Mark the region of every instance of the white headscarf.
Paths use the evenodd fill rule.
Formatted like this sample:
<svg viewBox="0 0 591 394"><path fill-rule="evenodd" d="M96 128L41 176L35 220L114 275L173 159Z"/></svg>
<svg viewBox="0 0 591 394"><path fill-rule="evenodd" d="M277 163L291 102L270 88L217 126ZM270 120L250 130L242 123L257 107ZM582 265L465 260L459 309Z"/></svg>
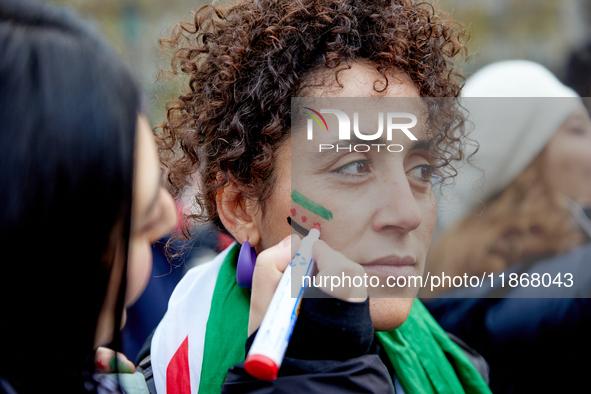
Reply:
<svg viewBox="0 0 591 394"><path fill-rule="evenodd" d="M474 124L474 131L468 136L480 144L479 151L472 157L472 163L482 171L476 170L469 164L463 163L459 166L455 186L448 187L443 190L443 198L439 198L438 228L443 229L453 224L484 201L501 191L526 168L541 151L570 114L583 104L576 92L562 84L552 73L540 65L529 61L503 61L486 66L468 79L462 93L462 102L469 113L469 120ZM564 96L566 99L550 99Z"/></svg>

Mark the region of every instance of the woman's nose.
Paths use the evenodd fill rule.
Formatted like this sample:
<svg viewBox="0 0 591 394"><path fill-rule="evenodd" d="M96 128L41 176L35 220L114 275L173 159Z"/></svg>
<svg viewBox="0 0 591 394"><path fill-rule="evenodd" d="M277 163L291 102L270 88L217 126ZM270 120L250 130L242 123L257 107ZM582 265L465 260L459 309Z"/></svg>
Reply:
<svg viewBox="0 0 591 394"><path fill-rule="evenodd" d="M379 197L376 202L376 210L372 224L374 231L382 231L386 229L394 229L400 232L407 233L419 227L422 221L423 216L418 202L405 175L404 178L400 176L393 180L384 184Z"/></svg>
<svg viewBox="0 0 591 394"><path fill-rule="evenodd" d="M160 192L161 194L161 204L163 205L162 209L164 210L160 223L159 233L156 240L168 234L178 225L180 213L178 208L169 192L165 188L161 188Z"/></svg>

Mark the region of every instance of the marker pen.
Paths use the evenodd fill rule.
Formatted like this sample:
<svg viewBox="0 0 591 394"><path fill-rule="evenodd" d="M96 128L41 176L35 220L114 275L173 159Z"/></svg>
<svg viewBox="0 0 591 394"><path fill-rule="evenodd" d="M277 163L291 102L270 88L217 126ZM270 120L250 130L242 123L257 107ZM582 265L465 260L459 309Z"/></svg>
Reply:
<svg viewBox="0 0 591 394"><path fill-rule="evenodd" d="M297 298L291 298L292 277L299 278L312 275L314 268L314 261L312 255L312 245L319 239L320 233L316 226L302 240L297 253L291 261L290 266L284 272L282 276L250 349L245 361L245 370L252 376L262 380L272 380L276 378L290 340L297 318L302 297L305 287L301 286Z"/></svg>

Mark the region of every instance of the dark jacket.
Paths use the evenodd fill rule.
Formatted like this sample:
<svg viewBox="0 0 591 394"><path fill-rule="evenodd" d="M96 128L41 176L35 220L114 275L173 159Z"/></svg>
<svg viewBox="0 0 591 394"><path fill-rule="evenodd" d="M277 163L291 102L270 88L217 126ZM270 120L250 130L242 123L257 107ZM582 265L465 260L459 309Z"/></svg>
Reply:
<svg viewBox="0 0 591 394"><path fill-rule="evenodd" d="M304 298L297 323L278 376L275 381L261 381L250 376L244 369L244 362L229 370L222 389L222 393L336 393L396 393L393 383L394 371L374 332L373 325L369 312L369 300L362 303L350 303L331 298ZM459 339L449 335L463 350L488 383L488 366L485 360ZM256 332L246 341L246 353L248 353Z"/></svg>
<svg viewBox="0 0 591 394"><path fill-rule="evenodd" d="M493 393L578 392L581 386L588 385L588 372L591 367L591 299L587 298L591 295L591 243L569 253L535 262L527 262L505 272L505 288L500 287L500 281L493 287L448 292L447 297L434 300L423 300L425 305L443 328L463 339L487 360L490 366L490 386ZM532 273L547 274L554 280L559 274L563 285L516 288L508 287L507 278L510 273L527 273L531 279ZM566 272L572 274L573 286L569 287L564 286Z"/></svg>
<svg viewBox="0 0 591 394"><path fill-rule="evenodd" d="M332 298L303 298L298 319L277 379L272 381L264 381L251 377L244 369L244 362L229 370L221 393L318 393L325 392L354 393L394 393L394 388L387 369L380 359L374 343L374 330L369 311L369 300L362 303L351 303ZM246 341L247 354L256 334L256 331Z"/></svg>

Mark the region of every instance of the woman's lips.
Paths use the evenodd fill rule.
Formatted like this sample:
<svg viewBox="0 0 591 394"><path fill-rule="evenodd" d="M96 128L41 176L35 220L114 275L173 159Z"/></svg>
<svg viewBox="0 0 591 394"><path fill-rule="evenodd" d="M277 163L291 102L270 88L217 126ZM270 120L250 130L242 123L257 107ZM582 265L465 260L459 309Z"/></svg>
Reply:
<svg viewBox="0 0 591 394"><path fill-rule="evenodd" d="M388 256L382 257L366 263L361 263L361 265L383 265L400 266L404 266L415 265L416 259L410 256L401 257L394 255L390 255Z"/></svg>
<svg viewBox="0 0 591 394"><path fill-rule="evenodd" d="M385 276L391 276L395 277L404 276L419 275L415 264L416 260L409 256L402 257L391 255L392 256L387 256L365 263L361 264L368 275Z"/></svg>

